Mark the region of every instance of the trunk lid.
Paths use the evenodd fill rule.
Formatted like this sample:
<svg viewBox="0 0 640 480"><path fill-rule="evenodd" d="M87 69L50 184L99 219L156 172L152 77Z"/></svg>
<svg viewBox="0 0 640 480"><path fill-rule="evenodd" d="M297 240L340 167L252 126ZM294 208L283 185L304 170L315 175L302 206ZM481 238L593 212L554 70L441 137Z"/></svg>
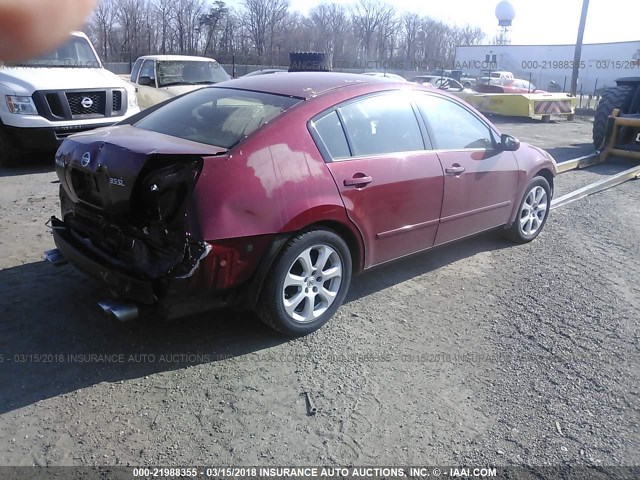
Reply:
<svg viewBox="0 0 640 480"><path fill-rule="evenodd" d="M195 160L207 156L217 156L227 151L223 148L207 145L142 129L129 125L122 125L100 129L71 136L62 143L55 156L56 172L64 189L74 203L81 203L98 210L109 216L128 215L132 210L132 199L137 181L142 171L154 169L154 163L158 163L158 169L167 164L166 159L171 158L177 162L179 158Z"/></svg>

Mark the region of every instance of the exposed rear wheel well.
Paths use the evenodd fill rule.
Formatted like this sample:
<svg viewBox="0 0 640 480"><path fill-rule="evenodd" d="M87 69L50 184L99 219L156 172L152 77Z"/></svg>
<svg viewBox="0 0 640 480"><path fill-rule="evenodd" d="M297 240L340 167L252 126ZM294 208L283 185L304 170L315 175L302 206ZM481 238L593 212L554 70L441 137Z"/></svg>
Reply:
<svg viewBox="0 0 640 480"><path fill-rule="evenodd" d="M262 291L266 277L280 255L284 246L293 238L302 232L322 228L330 229L342 238L348 246L352 262L352 271L354 275L363 271L364 259L362 248L358 239L352 231L345 225L337 221L328 220L312 224L298 231L290 232L286 234L279 235L272 245L267 259L254 277L248 291L243 298L245 306L247 305L254 306L256 303Z"/></svg>

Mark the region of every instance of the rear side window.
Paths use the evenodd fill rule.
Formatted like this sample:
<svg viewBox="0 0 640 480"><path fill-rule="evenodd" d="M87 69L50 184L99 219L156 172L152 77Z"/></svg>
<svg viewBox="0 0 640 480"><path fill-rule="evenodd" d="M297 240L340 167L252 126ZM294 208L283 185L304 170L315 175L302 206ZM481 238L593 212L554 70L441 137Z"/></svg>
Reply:
<svg viewBox="0 0 640 480"><path fill-rule="evenodd" d="M445 150L486 149L493 147L492 135L488 126L477 117L460 105L448 99L431 95L418 95L414 100L429 126L434 137L432 140L436 149Z"/></svg>
<svg viewBox="0 0 640 480"><path fill-rule="evenodd" d="M425 149L419 125L409 99L406 95L384 94L365 98L339 108L352 149L353 156L379 155L392 153L421 150Z"/></svg>
<svg viewBox="0 0 640 480"><path fill-rule="evenodd" d="M336 111L332 112L313 122L313 126L325 147L329 156L333 159L342 159L351 156L341 123Z"/></svg>
<svg viewBox="0 0 640 480"><path fill-rule="evenodd" d="M258 92L209 87L182 96L146 116L135 124L136 127L185 139L226 148L230 148L258 128L276 117L289 108L301 101L300 99Z"/></svg>

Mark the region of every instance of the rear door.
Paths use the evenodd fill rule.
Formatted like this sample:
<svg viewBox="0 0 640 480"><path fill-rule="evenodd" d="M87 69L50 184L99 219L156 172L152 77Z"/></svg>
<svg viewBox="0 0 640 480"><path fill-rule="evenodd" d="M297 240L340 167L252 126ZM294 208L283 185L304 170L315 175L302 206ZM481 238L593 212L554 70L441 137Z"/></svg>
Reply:
<svg viewBox="0 0 640 480"><path fill-rule="evenodd" d="M388 92L358 99L322 115L311 123L312 132L338 187L350 218L360 230L365 241L365 268L431 247L434 243L438 225L443 192L443 172L437 156L425 142L424 128L408 96L399 92Z"/></svg>
<svg viewBox="0 0 640 480"><path fill-rule="evenodd" d="M444 192L440 225L435 243L438 245L486 230L509 222L518 185L519 171L515 155L511 152L499 151L496 147L495 135L490 127L482 118L462 104L450 98L435 94L425 93L413 97L419 110L423 116L444 171Z"/></svg>

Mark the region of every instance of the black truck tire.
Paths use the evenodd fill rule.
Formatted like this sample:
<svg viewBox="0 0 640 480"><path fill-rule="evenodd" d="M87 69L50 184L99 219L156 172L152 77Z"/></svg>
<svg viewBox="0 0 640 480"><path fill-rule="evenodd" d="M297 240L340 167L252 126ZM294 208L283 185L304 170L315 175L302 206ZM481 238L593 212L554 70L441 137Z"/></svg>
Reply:
<svg viewBox="0 0 640 480"><path fill-rule="evenodd" d="M593 125L593 142L596 149L600 149L603 145L606 135L608 119L614 109L618 108L623 113L628 113L629 105L631 101L634 90L633 86L624 85L608 88L604 93L598 104L595 115Z"/></svg>
<svg viewBox="0 0 640 480"><path fill-rule="evenodd" d="M289 72L314 71L332 71L332 54L323 52L290 52L289 56L290 58L290 63Z"/></svg>

